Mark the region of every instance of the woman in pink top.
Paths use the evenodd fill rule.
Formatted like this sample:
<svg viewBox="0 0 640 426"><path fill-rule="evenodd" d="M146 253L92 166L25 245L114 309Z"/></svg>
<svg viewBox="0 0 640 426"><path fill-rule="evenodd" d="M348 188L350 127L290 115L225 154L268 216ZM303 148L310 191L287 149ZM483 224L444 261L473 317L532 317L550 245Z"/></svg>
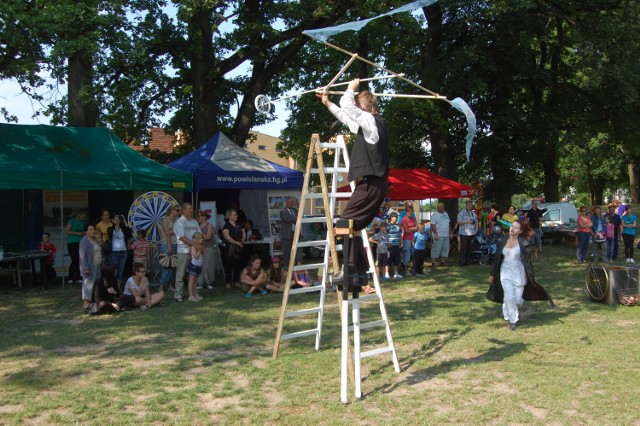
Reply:
<svg viewBox="0 0 640 426"><path fill-rule="evenodd" d="M416 220L414 214L414 210L413 206L407 203L406 208L406 214L402 219L400 224L403 232L402 241L402 253L403 275L411 275L409 268L408 269L409 263L413 256L413 248L412 243L414 234L418 229Z"/></svg>
<svg viewBox="0 0 640 426"><path fill-rule="evenodd" d="M615 225L611 222L611 218L608 214L604 216L605 226L606 250L606 263L612 263L613 261L614 253Z"/></svg>

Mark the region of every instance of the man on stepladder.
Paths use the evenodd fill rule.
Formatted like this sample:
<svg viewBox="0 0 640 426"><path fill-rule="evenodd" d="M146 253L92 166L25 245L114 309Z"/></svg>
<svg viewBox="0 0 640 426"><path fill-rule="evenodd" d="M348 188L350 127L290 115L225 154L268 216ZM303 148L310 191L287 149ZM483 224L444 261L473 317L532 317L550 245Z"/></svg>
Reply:
<svg viewBox="0 0 640 426"><path fill-rule="evenodd" d="M358 277L357 282L351 281L352 286L366 286L368 265L359 231L363 229L371 222L388 192L389 186L387 179L389 171L389 143L386 125L380 116L376 100L373 94L367 90L358 93L360 79L355 79L350 82L347 90L341 98L339 107L330 101L327 93L319 93L322 102L338 120L348 126L351 132L357 135L351 150L348 177L349 181L355 181L355 188L353 193L341 215L341 220L352 220L352 230L355 235L349 253L349 267L354 266Z"/></svg>

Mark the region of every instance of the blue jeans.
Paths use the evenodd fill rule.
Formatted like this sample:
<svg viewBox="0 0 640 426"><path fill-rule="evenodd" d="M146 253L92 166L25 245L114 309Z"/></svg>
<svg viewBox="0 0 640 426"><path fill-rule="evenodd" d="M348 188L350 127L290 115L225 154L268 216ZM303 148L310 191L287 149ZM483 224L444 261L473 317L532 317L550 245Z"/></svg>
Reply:
<svg viewBox="0 0 640 426"><path fill-rule="evenodd" d="M403 240L402 251L402 263L407 267L409 263L413 256L412 255L413 250L412 241L410 240Z"/></svg>
<svg viewBox="0 0 640 426"><path fill-rule="evenodd" d="M611 259L615 261L616 260L618 255L619 239L618 235L614 235L613 242L613 255Z"/></svg>
<svg viewBox="0 0 640 426"><path fill-rule="evenodd" d="M612 238L607 238L606 241L606 259L613 260L614 260L614 239Z"/></svg>
<svg viewBox="0 0 640 426"><path fill-rule="evenodd" d="M535 248L540 248L542 244L542 232L541 228L536 228L538 229L534 229L534 234L533 243Z"/></svg>
<svg viewBox="0 0 640 426"><path fill-rule="evenodd" d="M175 280L175 268L169 268L161 266L161 270L160 283L163 285L167 285L173 283ZM168 244L159 244L159 250L161 254L166 254L168 249ZM173 253L175 254L177 250L177 244L173 244Z"/></svg>
<svg viewBox="0 0 640 426"><path fill-rule="evenodd" d="M116 267L116 278L119 286L122 280L122 277L126 262L129 253L125 250L122 251L113 251L109 257L109 263Z"/></svg>
<svg viewBox="0 0 640 426"><path fill-rule="evenodd" d="M586 259L586 255L591 235L590 232L578 232L578 261L583 261Z"/></svg>

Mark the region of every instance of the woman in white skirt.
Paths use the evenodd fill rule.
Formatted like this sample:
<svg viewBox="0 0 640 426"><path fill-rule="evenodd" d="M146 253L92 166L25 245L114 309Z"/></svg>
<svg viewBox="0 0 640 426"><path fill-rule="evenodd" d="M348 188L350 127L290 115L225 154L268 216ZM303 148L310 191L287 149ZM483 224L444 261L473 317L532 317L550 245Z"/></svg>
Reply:
<svg viewBox="0 0 640 426"><path fill-rule="evenodd" d="M508 236L504 236L500 241L497 251L499 257L495 259L492 273L489 278L490 287L486 297L490 300L502 303L504 319L509 322L510 329L514 331L519 320L519 308L525 300L549 300L552 306L555 306L551 298L543 287L536 282L526 245L528 244L526 237L532 235L531 229L528 224L523 224L520 220L516 220L511 225Z"/></svg>

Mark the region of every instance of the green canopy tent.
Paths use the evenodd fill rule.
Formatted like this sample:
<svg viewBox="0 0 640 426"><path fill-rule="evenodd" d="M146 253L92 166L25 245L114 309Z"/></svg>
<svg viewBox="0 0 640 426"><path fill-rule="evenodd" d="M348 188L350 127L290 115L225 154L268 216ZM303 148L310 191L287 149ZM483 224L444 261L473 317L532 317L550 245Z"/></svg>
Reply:
<svg viewBox="0 0 640 426"><path fill-rule="evenodd" d="M58 190L176 190L188 192L192 191L192 175L160 164L142 155L129 147L107 128L80 128L33 125L0 124L0 189L9 190L41 189Z"/></svg>
<svg viewBox="0 0 640 426"><path fill-rule="evenodd" d="M128 146L109 130L104 128L80 128L34 125L0 124L0 190L5 191L1 198L12 206L6 205L0 216L0 233L5 249L24 250L26 241L37 242L40 235L30 235L25 242L29 212L33 214L34 202L28 193L32 190L60 190L60 211L64 210L62 204L62 191L78 190L129 191L171 191L190 192L192 188L192 175L160 164L140 154ZM64 228L63 215L60 215L61 227ZM23 191L22 196L17 196L16 191ZM58 251L63 250L62 245L58 245ZM22 207L16 204L22 199Z"/></svg>

